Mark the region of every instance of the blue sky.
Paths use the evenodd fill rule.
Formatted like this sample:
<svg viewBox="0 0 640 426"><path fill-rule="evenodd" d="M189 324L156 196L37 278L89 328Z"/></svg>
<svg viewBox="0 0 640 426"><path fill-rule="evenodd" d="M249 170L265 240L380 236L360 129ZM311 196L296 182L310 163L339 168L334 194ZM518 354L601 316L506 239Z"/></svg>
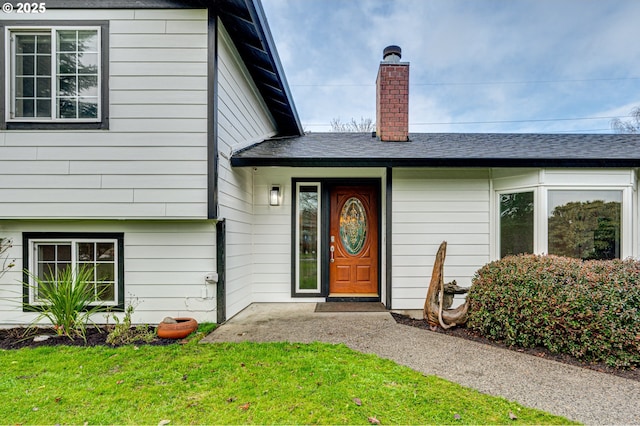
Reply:
<svg viewBox="0 0 640 426"><path fill-rule="evenodd" d="M626 117L634 106L640 106L640 0L262 0L263 5L300 118L306 131L330 131L330 119L375 118L375 80L384 47L393 44L402 46L402 61L410 62L410 132L541 132L610 133L610 117Z"/></svg>

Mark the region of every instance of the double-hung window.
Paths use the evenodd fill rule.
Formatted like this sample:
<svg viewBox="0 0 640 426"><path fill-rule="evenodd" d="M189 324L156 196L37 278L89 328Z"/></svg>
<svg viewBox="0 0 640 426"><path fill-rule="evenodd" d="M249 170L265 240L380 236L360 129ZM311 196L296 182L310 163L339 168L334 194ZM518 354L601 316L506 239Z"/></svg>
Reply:
<svg viewBox="0 0 640 426"><path fill-rule="evenodd" d="M93 290L93 304L109 307L122 307L124 298L123 293L123 234L69 234L28 233L24 235L25 258L29 273L25 275L25 282L29 282L29 286L25 286L25 301L28 305L36 306L48 303L40 297L38 286L42 285L55 286L58 278L62 272L69 268L73 271L84 269L90 270L92 277L89 283Z"/></svg>
<svg viewBox="0 0 640 426"><path fill-rule="evenodd" d="M106 41L108 37L106 25L86 25L70 26L66 25L40 26L5 26L4 36L9 40L5 45L5 71L6 75L4 124L6 128L31 128L72 125L87 128L106 128L107 91L105 85L107 80Z"/></svg>

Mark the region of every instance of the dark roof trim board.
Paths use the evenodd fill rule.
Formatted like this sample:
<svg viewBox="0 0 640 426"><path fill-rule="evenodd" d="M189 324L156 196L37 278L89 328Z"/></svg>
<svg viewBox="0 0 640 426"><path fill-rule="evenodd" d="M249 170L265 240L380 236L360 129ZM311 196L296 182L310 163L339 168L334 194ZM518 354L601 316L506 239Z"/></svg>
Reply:
<svg viewBox="0 0 640 426"><path fill-rule="evenodd" d="M225 28L229 33L268 107L277 124L278 134L282 136L298 136L304 133L292 97L262 6L259 0L226 0L220 3L219 16Z"/></svg>
<svg viewBox="0 0 640 426"><path fill-rule="evenodd" d="M212 3L211 1L201 0L182 1L174 0L48 0L46 3L46 9L70 9L74 8L79 9L158 9L162 8L166 9L201 8L206 7Z"/></svg>
<svg viewBox="0 0 640 426"><path fill-rule="evenodd" d="M352 167L364 168L385 167L424 167L481 168L485 167L508 168L538 167L575 168L599 168L603 167L616 168L640 167L640 160L586 160L564 159L550 159L530 160L524 159L510 160L497 158L477 160L471 159L449 159L445 160L435 159L417 159L413 160L401 159L378 160L374 159L338 159L330 160L314 158L306 158L302 159L284 159L278 162L259 160L238 160L232 162L232 166L237 167L249 166L254 167L333 167L337 168Z"/></svg>
<svg viewBox="0 0 640 426"><path fill-rule="evenodd" d="M304 134L293 100L260 0L186 0L182 1L172 0L47 0L46 7L52 9L64 9L68 8L85 9L146 9L215 8L218 16L229 34L275 121L277 130L279 136L298 136Z"/></svg>
<svg viewBox="0 0 640 426"><path fill-rule="evenodd" d="M232 154L231 166L343 167L640 167L640 135L600 134L484 134L440 133L412 134L410 142L382 142L368 134L360 133L313 133L299 137L271 139Z"/></svg>

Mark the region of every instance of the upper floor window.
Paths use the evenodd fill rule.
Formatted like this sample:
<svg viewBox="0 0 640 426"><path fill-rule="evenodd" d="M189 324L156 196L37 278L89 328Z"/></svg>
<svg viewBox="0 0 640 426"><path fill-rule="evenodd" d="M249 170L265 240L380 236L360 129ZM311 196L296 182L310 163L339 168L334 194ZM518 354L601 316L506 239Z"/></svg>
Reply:
<svg viewBox="0 0 640 426"><path fill-rule="evenodd" d="M4 56L7 85L5 89L5 128L53 128L57 127L106 128L107 82L106 40L108 36L104 26L72 26L30 27L7 26L5 34L9 42Z"/></svg>

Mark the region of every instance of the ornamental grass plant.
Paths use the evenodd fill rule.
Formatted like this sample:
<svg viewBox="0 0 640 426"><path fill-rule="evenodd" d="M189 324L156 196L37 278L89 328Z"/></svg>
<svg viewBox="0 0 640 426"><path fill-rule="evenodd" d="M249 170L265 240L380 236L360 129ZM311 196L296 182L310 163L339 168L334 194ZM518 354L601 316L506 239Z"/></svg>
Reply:
<svg viewBox="0 0 640 426"><path fill-rule="evenodd" d="M96 303L100 296L95 294L94 273L94 268L87 266L83 266L74 270L70 267L63 268L57 271L57 274L53 272L46 273L43 279L27 271L31 281L23 284L30 288L32 294L36 295L38 304L26 303L24 309L38 312L38 316L33 321L30 327L35 327L43 320L49 321L58 335L73 339L79 337L85 339L86 328L88 324L94 324L91 317L101 311L100 302Z"/></svg>
<svg viewBox="0 0 640 426"><path fill-rule="evenodd" d="M558 256L520 255L511 256L489 263L476 272L468 297L470 302L468 327L479 332L489 338L503 342L510 346L531 347L544 347L555 353L566 353L586 362L604 362L610 366L620 368L636 368L640 366L640 262L636 260L596 260L586 261Z"/></svg>

